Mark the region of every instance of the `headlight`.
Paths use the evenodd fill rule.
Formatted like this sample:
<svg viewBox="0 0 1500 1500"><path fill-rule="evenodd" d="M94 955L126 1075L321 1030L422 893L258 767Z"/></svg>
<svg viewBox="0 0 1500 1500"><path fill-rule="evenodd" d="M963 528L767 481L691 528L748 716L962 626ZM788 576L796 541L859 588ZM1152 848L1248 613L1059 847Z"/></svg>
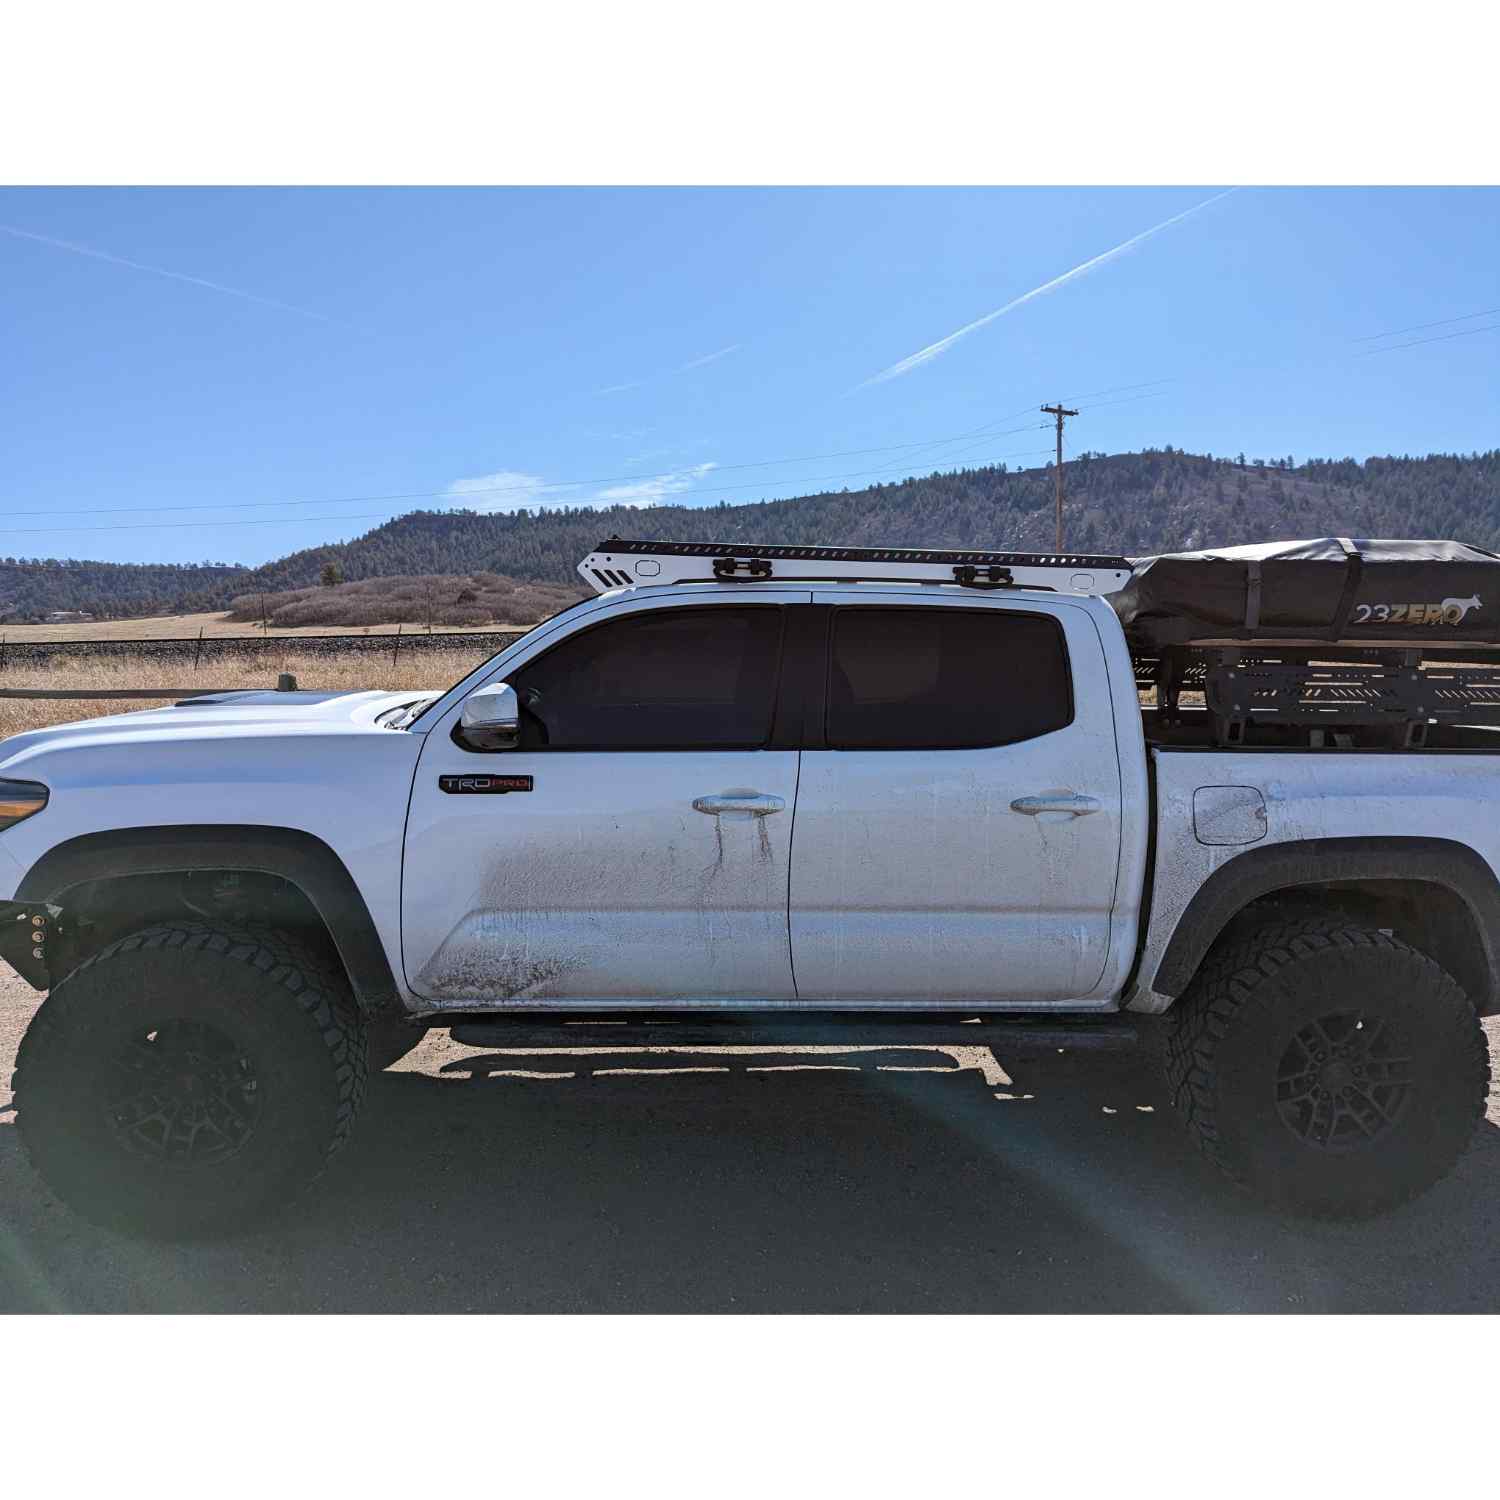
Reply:
<svg viewBox="0 0 1500 1500"><path fill-rule="evenodd" d="M0 830L7 828L42 810L47 804L49 796L48 788L42 784L28 781L0 779Z"/></svg>

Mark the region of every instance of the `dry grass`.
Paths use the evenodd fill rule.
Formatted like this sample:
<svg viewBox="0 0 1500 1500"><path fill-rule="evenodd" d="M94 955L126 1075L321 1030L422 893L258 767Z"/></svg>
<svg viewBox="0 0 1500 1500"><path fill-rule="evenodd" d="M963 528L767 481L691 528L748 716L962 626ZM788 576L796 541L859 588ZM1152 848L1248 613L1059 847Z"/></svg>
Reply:
<svg viewBox="0 0 1500 1500"><path fill-rule="evenodd" d="M300 688L327 690L445 690L494 653L483 649L427 650L405 654L394 666L386 653L300 654L290 645L283 652L267 651L261 660L239 659L204 663L195 675L190 663L121 657L67 659L44 666L11 666L0 674L0 688L91 689L162 687L181 690L198 686L225 689L274 688L278 672L294 672ZM169 706L175 699L170 694L159 700L0 700L0 736L98 716Z"/></svg>

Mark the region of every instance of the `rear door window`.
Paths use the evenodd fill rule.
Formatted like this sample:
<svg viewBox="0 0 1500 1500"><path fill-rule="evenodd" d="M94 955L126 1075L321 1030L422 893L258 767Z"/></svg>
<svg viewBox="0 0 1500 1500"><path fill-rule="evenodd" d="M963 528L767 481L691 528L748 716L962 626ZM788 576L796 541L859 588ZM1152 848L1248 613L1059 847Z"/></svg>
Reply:
<svg viewBox="0 0 1500 1500"><path fill-rule="evenodd" d="M851 606L834 609L830 644L826 724L827 744L832 749L961 749L1012 744L1062 729L1073 720L1072 692L1066 646L1060 624L1050 616L989 609L870 607Z"/></svg>

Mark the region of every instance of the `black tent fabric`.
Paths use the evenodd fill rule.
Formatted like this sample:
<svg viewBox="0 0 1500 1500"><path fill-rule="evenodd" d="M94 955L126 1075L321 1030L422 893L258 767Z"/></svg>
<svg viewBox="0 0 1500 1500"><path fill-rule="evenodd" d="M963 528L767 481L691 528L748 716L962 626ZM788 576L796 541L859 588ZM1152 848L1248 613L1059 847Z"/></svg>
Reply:
<svg viewBox="0 0 1500 1500"><path fill-rule="evenodd" d="M1493 644L1500 640L1500 553L1453 541L1325 538L1257 544L1135 559L1132 581L1110 597L1134 651L1147 653L1196 641L1339 641L1371 645L1397 641Z"/></svg>

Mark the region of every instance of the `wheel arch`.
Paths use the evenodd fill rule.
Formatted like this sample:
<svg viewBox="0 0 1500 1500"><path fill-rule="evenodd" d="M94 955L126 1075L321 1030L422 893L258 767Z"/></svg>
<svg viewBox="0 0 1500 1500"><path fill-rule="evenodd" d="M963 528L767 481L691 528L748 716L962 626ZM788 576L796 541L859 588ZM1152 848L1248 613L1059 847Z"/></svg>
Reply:
<svg viewBox="0 0 1500 1500"><path fill-rule="evenodd" d="M164 825L115 830L78 836L54 846L28 869L15 893L17 902L50 902L68 912L69 894L94 883L209 872L262 875L280 880L297 892L321 923L342 964L361 1010L369 1014L400 1008L399 991L378 932L360 889L337 853L318 837L296 829L253 825Z"/></svg>
<svg viewBox="0 0 1500 1500"><path fill-rule="evenodd" d="M1496 976L1500 960L1500 882L1487 862L1472 848L1453 840L1419 837L1358 837L1296 841L1247 851L1226 862L1201 885L1181 915L1148 987L1175 999L1185 991L1214 945L1271 908L1300 906L1345 913L1362 925L1390 928L1450 971L1483 1016L1500 1010Z"/></svg>

